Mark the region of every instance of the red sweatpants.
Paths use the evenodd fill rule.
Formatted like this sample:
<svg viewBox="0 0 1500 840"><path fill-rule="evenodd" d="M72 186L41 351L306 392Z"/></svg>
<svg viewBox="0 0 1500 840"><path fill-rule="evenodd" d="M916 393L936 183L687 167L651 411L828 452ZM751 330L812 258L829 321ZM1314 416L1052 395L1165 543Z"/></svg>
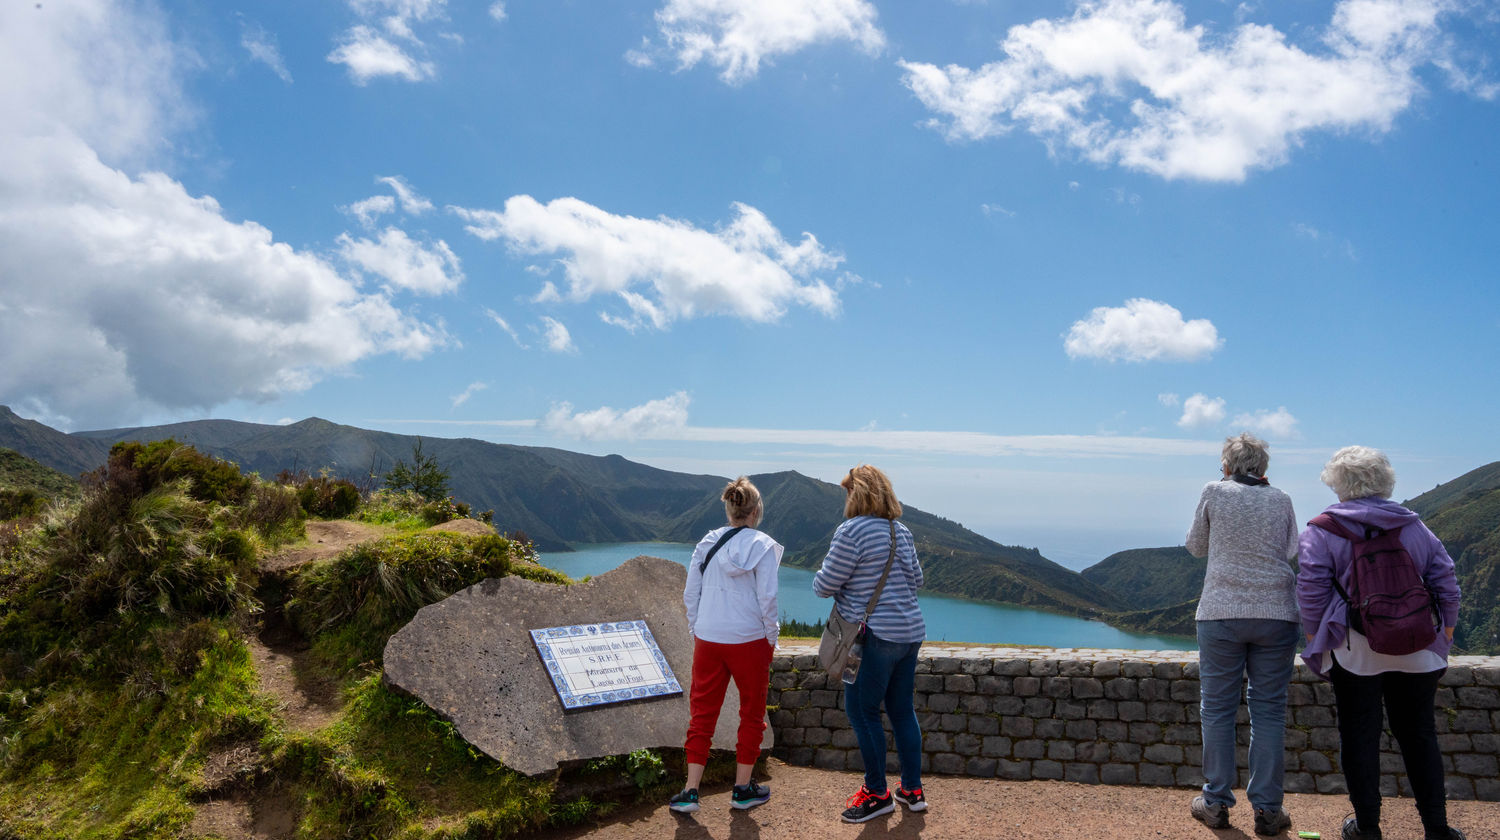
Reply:
<svg viewBox="0 0 1500 840"><path fill-rule="evenodd" d="M732 676L739 693L740 707L736 759L739 764L754 764L758 759L765 726L766 703L773 646L765 639L739 644L722 644L695 639L694 659L690 692L690 720L685 741L686 762L698 764L706 764L728 683Z"/></svg>

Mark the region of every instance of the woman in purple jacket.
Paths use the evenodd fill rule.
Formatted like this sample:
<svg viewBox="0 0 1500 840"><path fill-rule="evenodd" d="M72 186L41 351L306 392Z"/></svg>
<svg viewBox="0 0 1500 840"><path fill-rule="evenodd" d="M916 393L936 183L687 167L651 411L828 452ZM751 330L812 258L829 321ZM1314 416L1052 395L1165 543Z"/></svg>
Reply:
<svg viewBox="0 0 1500 840"><path fill-rule="evenodd" d="M1350 627L1350 609L1334 584L1347 593L1353 584L1351 541L1314 524L1300 536L1297 598L1307 645L1302 655L1311 670L1333 683L1341 740L1341 763L1354 812L1342 825L1342 840L1378 840L1381 799L1379 748L1383 706L1400 749L1427 840L1464 840L1465 834L1447 824L1444 776L1434 722L1435 691L1445 668L1458 616L1460 593L1453 562L1439 539L1420 521L1419 515L1388 499L1396 483L1393 469L1383 452L1355 445L1336 452L1320 476L1340 499L1324 512L1351 535L1400 530L1400 539L1435 602L1443 625L1427 648L1403 655L1375 652L1364 634Z"/></svg>

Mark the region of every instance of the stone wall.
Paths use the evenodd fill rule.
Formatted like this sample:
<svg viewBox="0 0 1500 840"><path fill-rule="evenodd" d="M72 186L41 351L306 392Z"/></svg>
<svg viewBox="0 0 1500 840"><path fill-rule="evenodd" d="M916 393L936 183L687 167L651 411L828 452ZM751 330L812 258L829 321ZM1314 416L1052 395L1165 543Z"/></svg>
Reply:
<svg viewBox="0 0 1500 840"><path fill-rule="evenodd" d="M923 733L923 772L1023 780L1056 779L1085 783L1194 787L1202 785L1197 652L971 647L926 644L916 670L915 702ZM1454 657L1437 693L1437 725L1450 798L1500 801L1500 657ZM857 743L842 708L842 685L820 670L813 647L784 644L773 662L769 703L777 756L790 763L837 769L862 769ZM1289 693L1286 738L1286 789L1290 792L1345 793L1331 685L1318 679L1299 661ZM1380 758L1386 794L1411 795L1396 744L1385 734ZM1242 786L1249 733L1248 725L1238 731ZM1240 722L1248 723L1247 710L1241 705Z"/></svg>

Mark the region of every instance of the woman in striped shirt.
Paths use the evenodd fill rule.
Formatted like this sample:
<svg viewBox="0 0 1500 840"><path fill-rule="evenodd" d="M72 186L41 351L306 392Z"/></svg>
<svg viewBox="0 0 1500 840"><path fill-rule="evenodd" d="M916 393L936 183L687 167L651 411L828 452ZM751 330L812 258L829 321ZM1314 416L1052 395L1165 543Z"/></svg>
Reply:
<svg viewBox="0 0 1500 840"><path fill-rule="evenodd" d="M913 704L915 663L926 632L916 593L924 581L911 532L897 520L903 512L887 476L874 466L862 465L851 470L841 483L847 493L843 522L833 536L830 549L813 581L814 593L820 597L833 597L842 618L859 622L873 596L895 542L894 560L880 598L867 620L862 663L854 683L845 685L845 709L858 741L865 769L865 783L848 801L842 820L857 823L893 812L897 801L918 812L928 807L921 786L921 734ZM893 794L887 787L885 735L880 715L883 704L892 725L902 783Z"/></svg>

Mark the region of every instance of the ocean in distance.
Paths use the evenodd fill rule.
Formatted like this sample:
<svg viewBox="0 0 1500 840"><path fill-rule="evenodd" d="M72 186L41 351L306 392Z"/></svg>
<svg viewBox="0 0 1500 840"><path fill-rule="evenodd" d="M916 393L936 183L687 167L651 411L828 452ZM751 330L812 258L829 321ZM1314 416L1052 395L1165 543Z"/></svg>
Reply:
<svg viewBox="0 0 1500 840"><path fill-rule="evenodd" d="M1100 622L1022 608L969 601L922 591L919 595L929 640L938 641L1123 649L1196 649L1196 641L1190 638L1131 633ZM540 562L576 579L599 575L640 554L661 557L686 566L694 548L693 544L662 542L639 542L578 545L574 552L543 553ZM778 606L783 620L797 620L810 623L826 619L832 602L815 596L812 591L813 570L782 566L779 576Z"/></svg>

